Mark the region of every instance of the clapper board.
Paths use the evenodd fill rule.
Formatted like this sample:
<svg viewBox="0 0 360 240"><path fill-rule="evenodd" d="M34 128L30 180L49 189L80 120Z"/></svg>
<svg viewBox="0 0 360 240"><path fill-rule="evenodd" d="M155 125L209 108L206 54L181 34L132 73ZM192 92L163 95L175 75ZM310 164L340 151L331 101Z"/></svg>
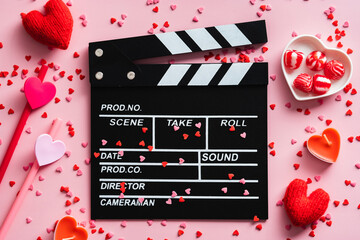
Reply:
<svg viewBox="0 0 360 240"><path fill-rule="evenodd" d="M91 91L91 219L252 219L255 215L262 219L268 219L267 177L267 97L268 67L267 63L155 64L135 64L134 60L163 56L167 56L232 47L236 47L267 42L265 21L241 23L98 42L89 43L89 56Z"/></svg>

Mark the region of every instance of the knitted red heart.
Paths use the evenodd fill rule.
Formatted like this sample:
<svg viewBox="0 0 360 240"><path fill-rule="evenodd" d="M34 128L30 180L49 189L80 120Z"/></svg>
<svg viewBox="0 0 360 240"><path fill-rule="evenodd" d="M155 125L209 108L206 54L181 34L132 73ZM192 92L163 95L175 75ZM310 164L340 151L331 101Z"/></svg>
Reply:
<svg viewBox="0 0 360 240"><path fill-rule="evenodd" d="M72 32L73 26L73 19L71 14L68 8L62 0L49 0L44 7L45 9L45 15L41 14L40 12L35 10L30 12L27 14L22 13L23 26L28 33L36 40L48 46L63 49L67 49L69 44Z"/></svg>
<svg viewBox="0 0 360 240"><path fill-rule="evenodd" d="M304 181L299 179L295 179L288 186L283 200L286 212L292 223L296 226L304 226L313 222L320 218L325 212L328 206L330 198L327 192L322 189L318 189L314 191L307 198L307 183Z"/></svg>

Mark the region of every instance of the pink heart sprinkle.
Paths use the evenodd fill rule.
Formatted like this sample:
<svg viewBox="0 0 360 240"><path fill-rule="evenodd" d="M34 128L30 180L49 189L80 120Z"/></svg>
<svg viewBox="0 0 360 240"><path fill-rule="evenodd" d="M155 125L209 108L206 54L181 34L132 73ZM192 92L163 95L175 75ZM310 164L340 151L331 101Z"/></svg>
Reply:
<svg viewBox="0 0 360 240"><path fill-rule="evenodd" d="M240 134L241 137L245 139L246 137L246 132L244 132Z"/></svg>
<svg viewBox="0 0 360 240"><path fill-rule="evenodd" d="M29 168L28 164L27 166L23 166L24 171L27 171Z"/></svg>
<svg viewBox="0 0 360 240"><path fill-rule="evenodd" d="M351 181L350 185L353 187L355 187L356 186L356 182Z"/></svg>
<svg viewBox="0 0 360 240"><path fill-rule="evenodd" d="M172 204L172 200L169 198L166 202L166 204L171 205Z"/></svg>
<svg viewBox="0 0 360 240"><path fill-rule="evenodd" d="M153 221L151 220L147 220L147 223L150 227L153 223Z"/></svg>
<svg viewBox="0 0 360 240"><path fill-rule="evenodd" d="M328 15L327 16L331 14L329 13L331 13L329 9L328 9L324 11L324 14Z"/></svg>
<svg viewBox="0 0 360 240"><path fill-rule="evenodd" d="M273 74L271 76L270 74L270 79L274 81L276 80L276 76L277 75Z"/></svg>
<svg viewBox="0 0 360 240"><path fill-rule="evenodd" d="M124 151L122 150L117 153L122 157L123 155L124 157Z"/></svg>
<svg viewBox="0 0 360 240"><path fill-rule="evenodd" d="M31 127L28 128L24 131L29 134L33 133L32 132L32 131Z"/></svg>
<svg viewBox="0 0 360 240"><path fill-rule="evenodd" d="M86 148L88 146L88 142L82 142L81 144L83 148Z"/></svg>
<svg viewBox="0 0 360 240"><path fill-rule="evenodd" d="M42 194L42 192L38 190L36 192L36 196L41 196Z"/></svg>
<svg viewBox="0 0 360 240"><path fill-rule="evenodd" d="M73 195L74 194L70 191L66 193L66 196L71 198Z"/></svg>
<svg viewBox="0 0 360 240"><path fill-rule="evenodd" d="M64 212L68 215L71 215L72 210L70 209L69 209Z"/></svg>
<svg viewBox="0 0 360 240"><path fill-rule="evenodd" d="M39 177L39 181L44 181L45 179L41 174Z"/></svg>
<svg viewBox="0 0 360 240"><path fill-rule="evenodd" d="M318 176L314 176L315 181L318 181L316 182L320 181L321 177L322 176L316 175Z"/></svg>
<svg viewBox="0 0 360 240"><path fill-rule="evenodd" d="M192 20L194 22L198 22L199 20L197 16L194 16Z"/></svg>
<svg viewBox="0 0 360 240"><path fill-rule="evenodd" d="M283 206L283 201L282 200L278 200L276 204L276 206Z"/></svg>
<svg viewBox="0 0 360 240"><path fill-rule="evenodd" d="M145 159L145 157L141 155L139 156L140 162L143 162Z"/></svg>
<svg viewBox="0 0 360 240"><path fill-rule="evenodd" d="M230 61L233 63L237 62L237 58L236 57L232 57L231 56Z"/></svg>
<svg viewBox="0 0 360 240"><path fill-rule="evenodd" d="M161 225L164 226L168 225L167 224L167 222L168 221L165 220L161 221ZM170 200L171 200L171 199L170 198Z"/></svg>
<svg viewBox="0 0 360 240"><path fill-rule="evenodd" d="M66 126L72 126L74 124L70 121L69 120L66 124Z"/></svg>
<svg viewBox="0 0 360 240"><path fill-rule="evenodd" d="M272 6L269 4L267 5L266 6L266 11L271 11L272 10Z"/></svg>
<svg viewBox="0 0 360 240"><path fill-rule="evenodd" d="M160 0L153 0L153 3L156 4L160 2Z"/></svg>
<svg viewBox="0 0 360 240"><path fill-rule="evenodd" d="M259 62L259 58L255 57L254 60L254 62L257 62L255 63Z"/></svg>
<svg viewBox="0 0 360 240"><path fill-rule="evenodd" d="M68 6L72 6L72 4L71 0L70 0L65 4Z"/></svg>
<svg viewBox="0 0 360 240"><path fill-rule="evenodd" d="M357 169L360 169L360 163L356 163L355 166Z"/></svg>
<svg viewBox="0 0 360 240"><path fill-rule="evenodd" d="M311 133L315 133L316 131L317 130L313 127L311 127L310 132Z"/></svg>
<svg viewBox="0 0 360 240"><path fill-rule="evenodd" d="M244 184L246 183L246 180L243 178L239 180L239 183Z"/></svg>
<svg viewBox="0 0 360 240"><path fill-rule="evenodd" d="M179 226L184 229L186 228L186 223L184 222L182 222Z"/></svg>
<svg viewBox="0 0 360 240"><path fill-rule="evenodd" d="M83 13L82 16L81 14L79 18L82 20L85 20L86 18L86 17Z"/></svg>
<svg viewBox="0 0 360 240"><path fill-rule="evenodd" d="M141 204L144 200L144 198L138 198L138 200Z"/></svg>
<svg viewBox="0 0 360 240"><path fill-rule="evenodd" d="M259 57L259 61L262 62L264 61L264 58L261 54Z"/></svg>
<svg viewBox="0 0 360 240"><path fill-rule="evenodd" d="M163 27L159 30L164 33L166 32L166 28L164 27Z"/></svg>
<svg viewBox="0 0 360 240"><path fill-rule="evenodd" d="M60 69L60 66L56 64L54 64L54 70L56 71Z"/></svg>
<svg viewBox="0 0 360 240"><path fill-rule="evenodd" d="M119 198L122 199L125 197L123 193L120 193Z"/></svg>
<svg viewBox="0 0 360 240"><path fill-rule="evenodd" d="M201 7L196 10L201 14L203 13L204 9L205 8Z"/></svg>
<svg viewBox="0 0 360 240"><path fill-rule="evenodd" d="M148 31L149 34L154 34L154 29L152 28L151 27Z"/></svg>
<svg viewBox="0 0 360 240"><path fill-rule="evenodd" d="M50 228L46 228L47 233L51 233L54 229Z"/></svg>
<svg viewBox="0 0 360 240"><path fill-rule="evenodd" d="M65 98L67 102L70 102L72 99L72 97L70 96L68 96Z"/></svg>
<svg viewBox="0 0 360 240"><path fill-rule="evenodd" d="M325 117L323 115L319 115L318 118L320 121L323 121Z"/></svg>
<svg viewBox="0 0 360 240"><path fill-rule="evenodd" d="M121 14L121 17L124 21L127 17L127 14Z"/></svg>
<svg viewBox="0 0 360 240"><path fill-rule="evenodd" d="M104 139L102 139L102 146L105 146L107 143L108 142Z"/></svg>
<svg viewBox="0 0 360 240"><path fill-rule="evenodd" d="M94 220L89 220L90 228L96 228L96 225Z"/></svg>
<svg viewBox="0 0 360 240"><path fill-rule="evenodd" d="M289 224L287 225L285 225L285 229L289 231L290 231L290 230L292 226Z"/></svg>
<svg viewBox="0 0 360 240"><path fill-rule="evenodd" d="M341 95L337 95L335 99L337 101L341 101L342 99Z"/></svg>
<svg viewBox="0 0 360 240"><path fill-rule="evenodd" d="M86 221L82 221L80 224L80 226L84 227L85 229L86 225Z"/></svg>
<svg viewBox="0 0 360 240"><path fill-rule="evenodd" d="M225 193L227 193L227 189L228 191L227 187L223 187L222 189L221 187L221 191Z"/></svg>
<svg viewBox="0 0 360 240"><path fill-rule="evenodd" d="M264 13L259 11L256 13L258 17L261 17L263 14Z"/></svg>
<svg viewBox="0 0 360 240"><path fill-rule="evenodd" d="M178 131L180 128L181 127L175 126L173 127L174 131Z"/></svg>
<svg viewBox="0 0 360 240"><path fill-rule="evenodd" d="M292 37L297 37L298 35L294 30L292 33Z"/></svg>
<svg viewBox="0 0 360 240"><path fill-rule="evenodd" d="M249 195L249 191L245 189L243 194L244 196L248 196Z"/></svg>
<svg viewBox="0 0 360 240"><path fill-rule="evenodd" d="M321 39L321 34L316 34L315 36L319 39Z"/></svg>
<svg viewBox="0 0 360 240"><path fill-rule="evenodd" d="M330 13L333 13L335 11L335 7L331 6L329 7Z"/></svg>
<svg viewBox="0 0 360 240"><path fill-rule="evenodd" d="M117 23L119 27L122 27L124 23L125 22L119 21L117 22L119 23Z"/></svg>
<svg viewBox="0 0 360 240"><path fill-rule="evenodd" d="M53 78L54 81L57 81L60 77L56 75L54 75Z"/></svg>
<svg viewBox="0 0 360 240"><path fill-rule="evenodd" d="M171 197L173 197L173 198L177 196L177 193L174 191L172 191Z"/></svg>
<svg viewBox="0 0 360 240"><path fill-rule="evenodd" d="M28 76L26 74L21 74L21 79L24 79Z"/></svg>
<svg viewBox="0 0 360 240"><path fill-rule="evenodd" d="M84 160L87 165L89 165L91 161L91 160L92 159L88 158Z"/></svg>
<svg viewBox="0 0 360 240"><path fill-rule="evenodd" d="M26 219L26 223L28 224L32 222L32 218L28 217Z"/></svg>
<svg viewBox="0 0 360 240"><path fill-rule="evenodd" d="M149 5L153 4L153 0L147 0L147 3L145 4Z"/></svg>
<svg viewBox="0 0 360 240"><path fill-rule="evenodd" d="M343 25L344 28L348 28L349 26L349 22L347 21L345 21Z"/></svg>
<svg viewBox="0 0 360 240"><path fill-rule="evenodd" d="M29 191L33 191L33 185L31 184L28 189Z"/></svg>
<svg viewBox="0 0 360 240"><path fill-rule="evenodd" d="M190 195L191 188L190 190L190 188L186 188L188 189L185 189L185 193L189 195Z"/></svg>
<svg viewBox="0 0 360 240"><path fill-rule="evenodd" d="M83 173L80 169L78 170L76 175L78 176L82 176L83 174Z"/></svg>
<svg viewBox="0 0 360 240"><path fill-rule="evenodd" d="M309 126L308 125L305 129L306 132L310 133L311 131L311 127Z"/></svg>
<svg viewBox="0 0 360 240"><path fill-rule="evenodd" d="M173 4L171 5L170 6L171 10L175 11L174 10L176 9L177 5Z"/></svg>
<svg viewBox="0 0 360 240"><path fill-rule="evenodd" d="M186 161L182 158L179 158L179 164L181 164L185 162Z"/></svg>
<svg viewBox="0 0 360 240"><path fill-rule="evenodd" d="M86 211L86 208L80 208L80 212L83 213L87 212Z"/></svg>
<svg viewBox="0 0 360 240"><path fill-rule="evenodd" d="M250 2L253 6L255 4L256 0L250 0Z"/></svg>
<svg viewBox="0 0 360 240"><path fill-rule="evenodd" d="M293 145L297 143L297 140L293 139L291 139L291 144Z"/></svg>
<svg viewBox="0 0 360 240"><path fill-rule="evenodd" d="M122 221L120 225L125 228L127 225L127 221L123 220L125 221Z"/></svg>
<svg viewBox="0 0 360 240"><path fill-rule="evenodd" d="M291 103L289 102L284 105L288 108L291 108Z"/></svg>
<svg viewBox="0 0 360 240"><path fill-rule="evenodd" d="M247 54L253 53L252 52L252 50L251 49L247 49L245 50Z"/></svg>
<svg viewBox="0 0 360 240"><path fill-rule="evenodd" d="M195 124L195 127L199 128L200 130L201 126L201 122L199 122Z"/></svg>
<svg viewBox="0 0 360 240"><path fill-rule="evenodd" d="M87 26L88 22L87 20L83 20L81 24L85 27Z"/></svg>
<svg viewBox="0 0 360 240"><path fill-rule="evenodd" d="M330 214L326 214L325 217L328 221L329 220L331 219L331 215Z"/></svg>

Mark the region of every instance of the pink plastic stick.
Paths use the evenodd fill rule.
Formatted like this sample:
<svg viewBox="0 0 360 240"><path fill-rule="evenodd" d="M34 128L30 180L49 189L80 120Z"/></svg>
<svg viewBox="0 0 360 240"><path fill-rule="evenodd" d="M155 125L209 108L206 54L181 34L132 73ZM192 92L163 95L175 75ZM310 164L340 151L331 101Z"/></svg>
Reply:
<svg viewBox="0 0 360 240"><path fill-rule="evenodd" d="M10 143L2 161L0 167L0 183L1 183L6 171L14 152L17 145L20 137L26 124L28 118L32 110L29 104L27 102L26 105L16 128ZM48 66L44 65L43 64L38 74L38 77L41 81L42 82L45 76L48 69Z"/></svg>
<svg viewBox="0 0 360 240"><path fill-rule="evenodd" d="M15 218L17 213L19 210L28 190L28 189L33 182L36 175L39 169L39 166L37 160L35 160L17 196L12 206L9 211L7 216L4 221L0 229L0 240L5 240L6 234L10 228ZM63 120L56 118L53 122L52 126L50 130L49 135L54 139L63 122Z"/></svg>

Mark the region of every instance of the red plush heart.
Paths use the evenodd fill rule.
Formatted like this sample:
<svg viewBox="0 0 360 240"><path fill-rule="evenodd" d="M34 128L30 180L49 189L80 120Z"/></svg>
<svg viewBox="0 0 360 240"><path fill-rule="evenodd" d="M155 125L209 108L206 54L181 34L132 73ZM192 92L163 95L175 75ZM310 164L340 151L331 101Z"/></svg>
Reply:
<svg viewBox="0 0 360 240"><path fill-rule="evenodd" d="M73 19L71 14L68 8L62 0L49 0L44 7L45 9L45 15L44 15L38 11L32 11L27 14L22 14L23 25L27 32L36 40L48 46L63 49L67 49L69 44L72 32L73 26Z"/></svg>
<svg viewBox="0 0 360 240"><path fill-rule="evenodd" d="M320 218L325 212L328 206L330 198L327 192L322 189L318 189L314 191L307 198L307 183L304 181L299 179L295 179L288 186L283 200L286 211L292 223L296 226L304 226L313 222Z"/></svg>

